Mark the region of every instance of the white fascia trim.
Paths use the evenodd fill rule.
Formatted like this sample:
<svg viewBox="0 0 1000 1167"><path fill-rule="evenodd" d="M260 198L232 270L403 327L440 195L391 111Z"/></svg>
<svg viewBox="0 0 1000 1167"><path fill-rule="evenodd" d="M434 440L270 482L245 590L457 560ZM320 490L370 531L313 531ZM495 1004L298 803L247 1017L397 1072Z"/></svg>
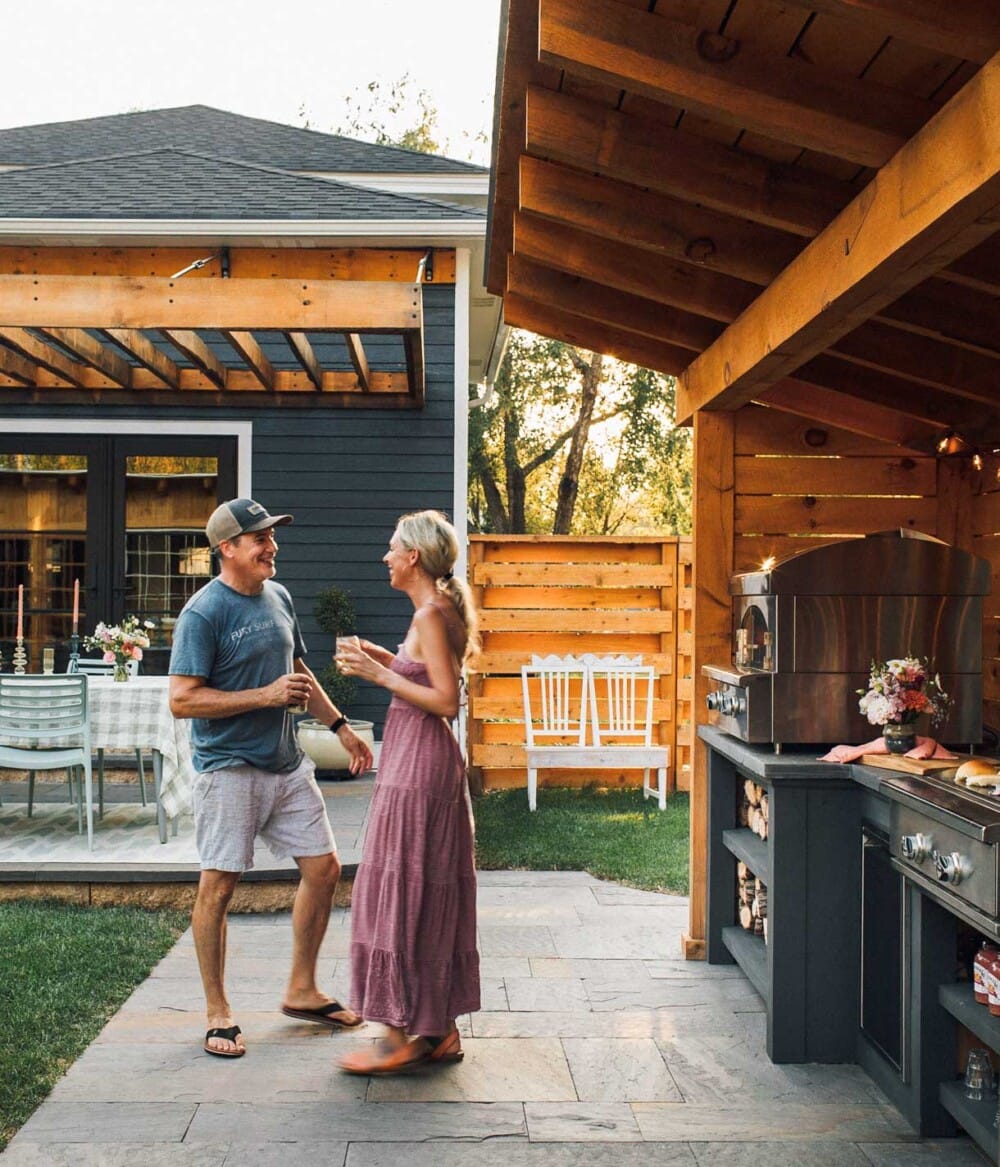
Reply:
<svg viewBox="0 0 1000 1167"><path fill-rule="evenodd" d="M302 177L315 177L388 192L420 195L427 194L439 196L454 194L466 196L473 195L487 196L489 191L489 174L458 174L440 175L345 173L338 172L296 171Z"/></svg>
<svg viewBox="0 0 1000 1167"><path fill-rule="evenodd" d="M455 571L465 578L467 557L466 551L468 478L468 391L470 348L470 320L469 297L471 256L469 248L459 248L456 252L456 270L454 324L454 402L453 473L453 524L459 534L459 554Z"/></svg>
<svg viewBox="0 0 1000 1167"><path fill-rule="evenodd" d="M109 236L206 237L233 236L300 237L304 236L336 239L341 237L382 239L395 238L442 242L452 238L466 240L486 236L486 219L426 220L189 220L70 219L0 218L0 236L28 234L37 237L85 236L94 235Z"/></svg>
<svg viewBox="0 0 1000 1167"><path fill-rule="evenodd" d="M191 418L173 420L167 419L150 419L144 415L142 421L142 433L157 436L184 435L230 437L237 437L237 482L240 497L252 497L252 443L253 429L251 421L204 421ZM14 418L3 415L0 423L5 433L36 433L44 430L45 434L122 434L134 436L137 432L135 420L119 420L78 418L66 419L39 416Z"/></svg>

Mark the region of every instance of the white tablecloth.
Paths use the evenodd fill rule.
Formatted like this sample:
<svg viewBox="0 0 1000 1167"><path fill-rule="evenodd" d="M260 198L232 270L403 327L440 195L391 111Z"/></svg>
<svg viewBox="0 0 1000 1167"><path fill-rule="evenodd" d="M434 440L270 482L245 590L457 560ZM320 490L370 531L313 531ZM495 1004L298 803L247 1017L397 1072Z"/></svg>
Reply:
<svg viewBox="0 0 1000 1167"><path fill-rule="evenodd" d="M175 719L169 710L169 678L165 676L139 676L124 682L116 682L109 677L92 676L87 679L93 749L132 751L138 749L159 751L162 757L161 806L168 819L190 811L194 773L191 754L189 721Z"/></svg>

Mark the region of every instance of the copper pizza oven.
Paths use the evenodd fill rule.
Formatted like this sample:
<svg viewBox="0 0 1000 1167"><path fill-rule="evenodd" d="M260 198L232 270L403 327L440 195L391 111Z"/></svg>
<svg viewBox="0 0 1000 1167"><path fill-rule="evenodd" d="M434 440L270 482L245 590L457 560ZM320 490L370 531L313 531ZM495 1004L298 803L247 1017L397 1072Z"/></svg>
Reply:
<svg viewBox="0 0 1000 1167"><path fill-rule="evenodd" d="M952 700L946 721L932 730L942 742L973 745L982 740L982 597L991 590L988 562L927 535L895 529L803 552L765 570L736 574L732 579L732 659L726 664L703 666L703 674L719 683L707 699L713 724L747 742L810 743L865 742L879 733L858 711L858 691L866 689L871 661L907 656L927 657Z"/></svg>

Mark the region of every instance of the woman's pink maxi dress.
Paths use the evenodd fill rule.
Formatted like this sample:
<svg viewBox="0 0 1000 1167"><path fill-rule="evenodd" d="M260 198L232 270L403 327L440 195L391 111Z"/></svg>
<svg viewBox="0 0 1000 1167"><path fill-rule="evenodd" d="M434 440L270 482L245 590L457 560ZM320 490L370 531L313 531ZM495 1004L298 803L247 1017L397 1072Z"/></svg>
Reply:
<svg viewBox="0 0 1000 1167"><path fill-rule="evenodd" d="M450 1020L480 1008L479 958L476 948L476 890L473 823L464 762L448 723L394 695L388 710L363 852L352 892L351 923L352 1006L366 1019L398 1027L413 1035L445 1035ZM394 671L419 684L430 685L424 664L406 656L402 646L391 667Z"/></svg>

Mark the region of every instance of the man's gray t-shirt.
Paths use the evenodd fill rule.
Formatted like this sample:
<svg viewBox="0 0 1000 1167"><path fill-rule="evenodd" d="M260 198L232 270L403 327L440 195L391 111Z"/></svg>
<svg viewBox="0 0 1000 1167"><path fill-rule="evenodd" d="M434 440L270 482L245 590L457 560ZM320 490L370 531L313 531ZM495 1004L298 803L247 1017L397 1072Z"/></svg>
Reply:
<svg viewBox="0 0 1000 1167"><path fill-rule="evenodd" d="M260 594L244 596L215 577L186 602L175 625L169 672L173 675L204 677L208 687L231 692L263 687L293 670L293 660L306 652L290 595L283 585L267 579ZM245 764L273 772L288 772L302 761L291 714L285 708L268 707L229 717L192 719L191 737L194 765L200 773Z"/></svg>

